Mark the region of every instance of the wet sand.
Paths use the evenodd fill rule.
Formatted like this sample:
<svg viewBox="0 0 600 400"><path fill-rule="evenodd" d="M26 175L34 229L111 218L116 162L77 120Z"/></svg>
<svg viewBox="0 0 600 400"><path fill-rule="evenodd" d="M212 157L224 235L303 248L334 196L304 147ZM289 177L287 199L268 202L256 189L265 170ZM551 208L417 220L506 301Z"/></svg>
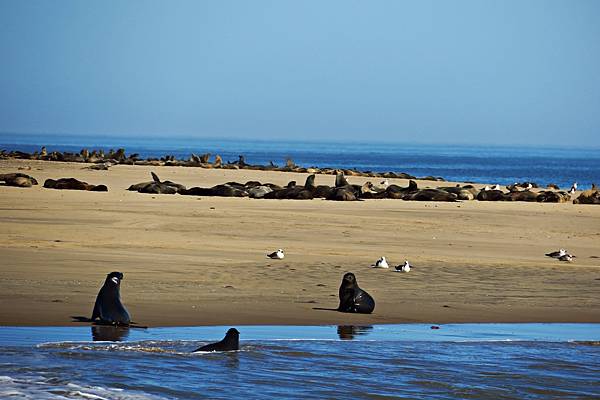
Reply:
<svg viewBox="0 0 600 400"><path fill-rule="evenodd" d="M600 207L589 205L467 201L458 203L411 202L385 199L354 202L267 200L142 194L125 190L129 185L151 180L149 171L155 171L161 178L192 186L209 186L230 181L258 180L282 185L293 179L302 184L307 174L238 170L217 170L177 167L114 166L108 171L92 171L79 164L21 160L1 160L0 173L9 173L28 166L32 169L18 171L34 176L41 185L31 188L0 187L0 325L72 325L70 315L90 315L96 295L108 271L123 271L122 298L134 320L146 325L349 324L424 322L600 322ZM377 300L374 315L355 315L315 309L337 307L340 278L347 270L356 273L359 284ZM107 184L109 193L42 189L45 178L75 177L93 184ZM368 268L382 254L394 265L408 259L415 267L409 274ZM578 256L574 263L561 263L543 254L562 246ZM278 248L286 249L285 260L266 259L265 254ZM333 185L333 175L318 175L315 183ZM349 177L350 183L362 183L369 178ZM419 182L419 186L437 186L449 183ZM389 180L406 187L407 180Z"/></svg>

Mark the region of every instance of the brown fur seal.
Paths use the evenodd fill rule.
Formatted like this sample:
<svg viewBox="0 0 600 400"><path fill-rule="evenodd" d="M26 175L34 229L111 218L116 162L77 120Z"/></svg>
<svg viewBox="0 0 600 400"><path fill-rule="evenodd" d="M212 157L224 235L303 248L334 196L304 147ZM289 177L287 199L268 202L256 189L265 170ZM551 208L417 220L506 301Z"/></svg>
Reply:
<svg viewBox="0 0 600 400"><path fill-rule="evenodd" d="M124 275L120 272L112 272L107 275L104 284L98 293L91 318L92 321L98 320L103 323L118 325L129 325L131 321L128 311L121 302L120 295L120 285Z"/></svg>
<svg viewBox="0 0 600 400"><path fill-rule="evenodd" d="M6 186L25 187L30 187L33 185L37 185L38 183L36 179L28 175L20 173L10 173L8 174L0 174L0 182L3 180Z"/></svg>
<svg viewBox="0 0 600 400"><path fill-rule="evenodd" d="M375 301L369 294L358 286L355 275L352 273L346 273L343 278L339 290L339 295L340 303L337 310L342 312L357 313L363 313L368 314L372 313L375 307Z"/></svg>
<svg viewBox="0 0 600 400"><path fill-rule="evenodd" d="M230 328L227 332L223 340L217 342L202 346L193 351L195 352L202 352L225 351L235 351L239 350L239 331L234 328Z"/></svg>
<svg viewBox="0 0 600 400"><path fill-rule="evenodd" d="M74 178L61 178L57 180L49 179L45 180L43 187L47 188L63 190L81 190L90 191L107 192L108 188L104 185L91 185L86 182L80 181Z"/></svg>
<svg viewBox="0 0 600 400"><path fill-rule="evenodd" d="M145 182L133 185L130 186L127 190L133 191L137 191L141 193L156 194L174 194L186 190L186 187L183 185L169 181L162 182L154 172L150 172L153 179L153 182Z"/></svg>
<svg viewBox="0 0 600 400"><path fill-rule="evenodd" d="M443 190L435 189L421 189L416 192L412 193L408 193L402 197L403 200L424 201L436 201L453 202L457 200L457 195Z"/></svg>

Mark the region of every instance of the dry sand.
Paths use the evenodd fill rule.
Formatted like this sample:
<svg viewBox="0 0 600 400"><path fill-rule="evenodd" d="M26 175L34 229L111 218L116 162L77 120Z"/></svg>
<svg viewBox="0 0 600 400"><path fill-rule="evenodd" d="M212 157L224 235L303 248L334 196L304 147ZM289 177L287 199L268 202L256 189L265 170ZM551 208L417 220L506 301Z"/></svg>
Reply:
<svg viewBox="0 0 600 400"><path fill-rule="evenodd" d="M284 184L293 179L302 184L307 174L172 167L115 166L108 171L92 171L79 164L16 160L0 160L0 173L18 172L16 168L30 166L31 170L20 170L37 178L41 185L29 189L0 186L0 325L71 325L70 315L90 315L96 295L108 271L123 271L122 298L135 321L149 325L340 324L423 322L600 322L600 207L591 205L487 202L436 203L377 200L354 202L267 200L141 194L124 190L131 184L150 180L150 169L165 179L191 186L211 186L220 182L256 180ZM339 282L345 271L355 272L360 286L373 295L377 304L373 315L356 315L312 309L337 307ZM109 193L50 190L41 187L45 178L75 177L93 184L107 184ZM409 259L415 268L408 274L368 268L382 254L394 265ZM561 263L543 254L562 246L578 256L574 263ZM283 247L287 257L280 261L266 259L265 253ZM318 175L317 184L333 184L334 176ZM363 183L367 178L349 177L351 183ZM438 182L419 182L423 185L437 186ZM406 180L391 180L405 187Z"/></svg>

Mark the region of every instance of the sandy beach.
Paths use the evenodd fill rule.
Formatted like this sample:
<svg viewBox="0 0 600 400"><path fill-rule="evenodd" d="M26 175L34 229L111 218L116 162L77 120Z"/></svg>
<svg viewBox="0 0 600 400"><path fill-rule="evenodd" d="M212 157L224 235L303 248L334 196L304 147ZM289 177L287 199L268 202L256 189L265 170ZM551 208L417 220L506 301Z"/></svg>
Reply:
<svg viewBox="0 0 600 400"><path fill-rule="evenodd" d="M308 174L173 167L114 166L109 171L93 171L80 164L5 159L0 162L0 173L21 172L34 176L41 184L32 188L0 187L0 325L72 325L70 315L90 316L95 297L109 271L123 271L122 299L136 322L151 326L275 324L360 324L416 322L600 322L600 207L586 205L468 201L456 203L412 202L388 199L351 202L274 200L142 194L125 190L129 185L150 180L150 172L187 186L209 186L230 181L256 180L284 185L292 179L302 183ZM353 315L313 308L337 308L337 293L342 274L348 271L356 273L359 285L377 300L373 315ZM110 187L107 193L42 189L44 179L70 177ZM408 274L368 268L382 254L394 265L409 259L415 268ZM573 263L563 263L543 255L562 246L578 256ZM266 259L265 254L278 248L286 249L285 260ZM334 176L317 175L316 184L333 184ZM362 183L369 178L349 177L350 183ZM419 182L419 186L439 186L440 182ZM390 180L405 187L406 180Z"/></svg>

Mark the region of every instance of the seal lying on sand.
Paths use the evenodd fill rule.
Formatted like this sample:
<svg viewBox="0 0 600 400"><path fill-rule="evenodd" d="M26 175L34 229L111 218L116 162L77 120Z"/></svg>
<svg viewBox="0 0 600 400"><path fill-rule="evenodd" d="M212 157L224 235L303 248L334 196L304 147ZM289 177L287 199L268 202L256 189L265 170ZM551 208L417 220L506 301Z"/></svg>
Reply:
<svg viewBox="0 0 600 400"><path fill-rule="evenodd" d="M116 325L129 325L131 322L129 313L121 302L120 295L120 285L123 275L121 272L110 272L107 276L104 284L100 290L97 296L92 315L90 319L92 321L99 319L100 322Z"/></svg>
<svg viewBox="0 0 600 400"><path fill-rule="evenodd" d="M363 313L368 314L372 313L375 307L375 301L369 294L358 286L354 273L346 273L343 278L339 291L340 304L337 311L355 313Z"/></svg>
<svg viewBox="0 0 600 400"><path fill-rule="evenodd" d="M450 193L444 190L434 189L422 189L413 193L409 193L402 197L403 200L424 201L438 201L453 202L457 200L457 195L453 193Z"/></svg>
<svg viewBox="0 0 600 400"><path fill-rule="evenodd" d="M592 189L582 192L574 201L575 204L600 204L600 191L596 188L595 184L592 184Z"/></svg>
<svg viewBox="0 0 600 400"><path fill-rule="evenodd" d="M46 188L56 189L77 190L95 191L102 192L107 192L108 190L107 186L103 185L93 185L86 182L80 181L74 178L61 178L57 180L51 179L47 179L44 183L43 187Z"/></svg>
<svg viewBox="0 0 600 400"><path fill-rule="evenodd" d="M571 195L564 191L541 191L537 197L537 202L554 203L565 203L571 201Z"/></svg>
<svg viewBox="0 0 600 400"><path fill-rule="evenodd" d="M500 190L486 190L484 189L479 192L476 198L477 200L482 201L502 201L506 200L505 198L505 194Z"/></svg>
<svg viewBox="0 0 600 400"><path fill-rule="evenodd" d="M7 174L0 174L0 182L4 181L5 185L9 186L22 187L30 187L33 185L37 185L38 183L36 179L28 175L20 173L11 173Z"/></svg>
<svg viewBox="0 0 600 400"><path fill-rule="evenodd" d="M407 194L417 192L418 188L417 183L413 180L409 180L409 186L405 188L394 184L389 185L386 189L386 194L387 198L394 199L402 199Z"/></svg>
<svg viewBox="0 0 600 400"><path fill-rule="evenodd" d="M298 186L294 180L288 183L287 187L267 193L263 196L266 199L278 199L301 200L308 200L313 199L313 192L315 188L314 183L315 176L314 174L307 177L306 181L304 186Z"/></svg>
<svg viewBox="0 0 600 400"><path fill-rule="evenodd" d="M196 352L229 351L235 351L239 350L239 331L234 328L230 328L227 332L223 340L217 342L203 346L193 351Z"/></svg>
<svg viewBox="0 0 600 400"><path fill-rule="evenodd" d="M174 194L181 191L185 191L186 187L183 185L168 181L161 182L158 176L154 172L150 172L153 179L153 182L145 182L133 185L130 186L127 190L133 191L137 191L141 193L156 194Z"/></svg>

